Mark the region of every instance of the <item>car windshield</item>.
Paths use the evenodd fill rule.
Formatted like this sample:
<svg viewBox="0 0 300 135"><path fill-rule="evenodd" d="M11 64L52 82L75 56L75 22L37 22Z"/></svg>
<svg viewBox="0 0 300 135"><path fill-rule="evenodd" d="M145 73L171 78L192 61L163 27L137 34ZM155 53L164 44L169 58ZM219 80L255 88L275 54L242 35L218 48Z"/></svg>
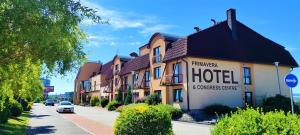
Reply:
<svg viewBox="0 0 300 135"><path fill-rule="evenodd" d="M69 102L61 102L60 105L71 105L71 103Z"/></svg>
<svg viewBox="0 0 300 135"><path fill-rule="evenodd" d="M55 102L51 99L47 99L46 102Z"/></svg>

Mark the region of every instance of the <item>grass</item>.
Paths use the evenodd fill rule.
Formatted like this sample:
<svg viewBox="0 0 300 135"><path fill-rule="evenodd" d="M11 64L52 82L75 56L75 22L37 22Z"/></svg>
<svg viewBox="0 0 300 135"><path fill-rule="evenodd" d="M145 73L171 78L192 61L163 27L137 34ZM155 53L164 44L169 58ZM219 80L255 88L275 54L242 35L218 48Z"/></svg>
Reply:
<svg viewBox="0 0 300 135"><path fill-rule="evenodd" d="M6 124L0 124L0 135L26 135L27 128L27 124L29 120L28 115L29 117L29 113L28 111L24 111L21 116L14 118L10 118Z"/></svg>

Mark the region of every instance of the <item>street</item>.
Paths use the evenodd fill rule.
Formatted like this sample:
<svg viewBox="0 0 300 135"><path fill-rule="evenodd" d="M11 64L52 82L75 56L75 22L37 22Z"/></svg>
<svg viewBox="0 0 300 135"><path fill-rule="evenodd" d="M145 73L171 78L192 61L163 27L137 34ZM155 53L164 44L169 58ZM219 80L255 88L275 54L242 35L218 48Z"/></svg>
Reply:
<svg viewBox="0 0 300 135"><path fill-rule="evenodd" d="M70 135L87 135L91 134L96 135L113 135L112 127L114 122L118 115L118 112L111 112L99 107L89 107L75 106L75 113L71 114L67 113L59 114L55 111L56 107L50 106L46 106L42 104L35 104L31 112L29 126L28 135L45 134ZM173 129L176 135L194 135L198 134L205 135L210 135L210 126L198 124L182 122L172 121Z"/></svg>
<svg viewBox="0 0 300 135"><path fill-rule="evenodd" d="M80 128L79 128L73 123L72 122L62 118L55 110L55 107L51 106L45 106L42 104L34 104L33 109L32 109L29 117L30 117L29 125L30 127L28 130L28 135L45 134L59 134L64 135L62 134L68 135L66 134L79 135L90 135L89 133Z"/></svg>

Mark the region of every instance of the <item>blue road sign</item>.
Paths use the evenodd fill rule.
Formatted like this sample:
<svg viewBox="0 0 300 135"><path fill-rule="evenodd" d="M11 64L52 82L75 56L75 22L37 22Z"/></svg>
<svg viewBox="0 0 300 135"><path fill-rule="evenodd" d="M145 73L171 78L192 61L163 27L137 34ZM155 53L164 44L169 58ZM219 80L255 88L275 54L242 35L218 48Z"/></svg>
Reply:
<svg viewBox="0 0 300 135"><path fill-rule="evenodd" d="M297 86L298 82L298 80L296 76L292 74L288 74L285 78L285 82L288 87L292 88Z"/></svg>

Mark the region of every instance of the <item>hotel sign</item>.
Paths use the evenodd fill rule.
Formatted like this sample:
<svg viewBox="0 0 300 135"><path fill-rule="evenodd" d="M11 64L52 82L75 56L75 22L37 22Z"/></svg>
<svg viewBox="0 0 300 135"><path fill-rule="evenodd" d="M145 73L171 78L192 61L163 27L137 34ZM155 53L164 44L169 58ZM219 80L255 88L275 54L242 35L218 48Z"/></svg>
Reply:
<svg viewBox="0 0 300 135"><path fill-rule="evenodd" d="M212 62L204 62L192 61L191 64L192 64L191 77L193 84L193 89L202 90L238 90L239 84L238 80L240 79L234 75L236 71L231 69L227 69L223 67L220 67L218 63Z"/></svg>

